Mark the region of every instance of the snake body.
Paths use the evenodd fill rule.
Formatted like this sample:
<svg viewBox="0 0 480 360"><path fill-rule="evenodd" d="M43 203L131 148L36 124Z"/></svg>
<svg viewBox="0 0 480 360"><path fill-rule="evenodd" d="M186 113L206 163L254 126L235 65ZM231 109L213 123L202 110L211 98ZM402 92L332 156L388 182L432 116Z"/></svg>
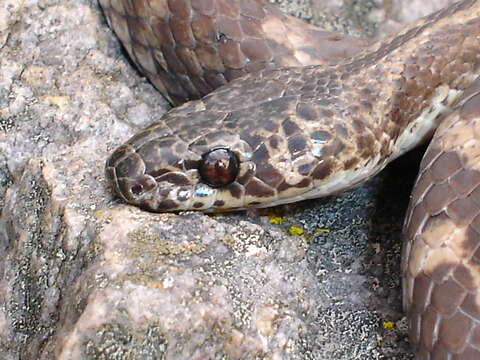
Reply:
<svg viewBox="0 0 480 360"><path fill-rule="evenodd" d="M175 106L189 100L198 99L230 81L251 72L281 67L310 65L337 61L353 54L367 45L368 41L321 30L283 13L269 3L256 0L231 1L227 0L131 0L99 0L109 21L131 58L162 94L167 99Z"/></svg>
<svg viewBox="0 0 480 360"><path fill-rule="evenodd" d="M336 64L270 69L283 60L259 61L265 70L240 77L199 100L191 101L172 110L116 150L107 162L106 172L117 194L126 201L151 211L170 211L187 210L218 211L269 206L328 195L347 189L376 174L390 162L429 137L441 123L424 158L412 197L405 227L406 241L403 254L404 302L409 319L411 337L418 359L480 359L480 93L480 81L476 81L480 68L480 0L463 0L425 18L396 35ZM176 88L166 74L175 63L171 50L158 54L167 45L151 46L159 32L155 10L163 15L180 14L177 35L170 38L162 32L163 40L178 45L187 56L188 40L210 46L223 44L234 37L199 26L205 39L181 27L188 23L194 30L195 19L223 15L221 4L237 4L237 19L254 19L255 24L266 24L269 6L246 0L247 9L257 9L257 17L242 15L240 2L192 0L172 1L105 1L101 3L112 26L124 43L128 52L162 92L175 88L171 100L178 103L180 97L193 98L204 94L192 85L201 73L210 73L209 61L191 60L196 66L183 59L176 59L185 67ZM287 57L302 52L289 48ZM269 10L280 24L278 12Z"/></svg>

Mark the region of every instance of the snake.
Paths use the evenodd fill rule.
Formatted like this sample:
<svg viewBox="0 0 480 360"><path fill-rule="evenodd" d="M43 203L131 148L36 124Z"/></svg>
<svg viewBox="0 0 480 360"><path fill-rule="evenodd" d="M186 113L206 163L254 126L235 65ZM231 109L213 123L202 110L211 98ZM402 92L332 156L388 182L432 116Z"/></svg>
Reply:
<svg viewBox="0 0 480 360"><path fill-rule="evenodd" d="M404 308L408 319L410 339L417 359L480 359L480 85L480 0L461 0L408 26L397 34L375 43L323 31L289 17L264 1L252 0L100 0L108 22L137 66L175 107L115 150L106 162L106 175L115 193L125 202L153 212L176 212L186 210L216 212L266 207L337 194L374 176L393 160L420 144L432 138L421 163L406 215L401 266Z"/></svg>

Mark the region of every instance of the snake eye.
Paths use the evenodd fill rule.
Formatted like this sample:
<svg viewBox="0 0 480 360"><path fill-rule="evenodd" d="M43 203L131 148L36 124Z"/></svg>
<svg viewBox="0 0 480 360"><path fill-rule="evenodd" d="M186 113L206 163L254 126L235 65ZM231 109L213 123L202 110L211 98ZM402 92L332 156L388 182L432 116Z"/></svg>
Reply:
<svg viewBox="0 0 480 360"><path fill-rule="evenodd" d="M239 170L239 161L236 155L226 148L216 148L207 152L202 155L202 160L198 169L201 178L203 182L212 187L216 188L225 186L233 182L237 177Z"/></svg>

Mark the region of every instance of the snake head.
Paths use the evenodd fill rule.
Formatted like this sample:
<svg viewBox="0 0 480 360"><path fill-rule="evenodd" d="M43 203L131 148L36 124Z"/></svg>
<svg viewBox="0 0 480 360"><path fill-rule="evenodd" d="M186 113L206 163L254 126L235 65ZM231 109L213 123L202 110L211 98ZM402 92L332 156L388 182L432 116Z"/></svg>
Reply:
<svg viewBox="0 0 480 360"><path fill-rule="evenodd" d="M341 86L335 75L328 72L320 76L312 68L298 73L292 78L304 77L304 80L295 82L292 90L285 92L279 77L293 75L274 71L262 73L262 81L253 76L247 76L219 89L201 100L187 103L168 112L156 123L135 136L115 151L107 162L106 171L116 193L127 202L153 212L192 210L208 212L235 210L253 207L266 207L334 194L352 186L379 170L384 164L368 156L382 144L374 139L374 133L357 118L352 121L347 115L350 109L344 109L333 101L347 102L335 95ZM329 83L329 91L320 96L301 88L314 75L319 76L318 87Z"/></svg>
<svg viewBox="0 0 480 360"><path fill-rule="evenodd" d="M158 212L190 210L198 210L209 212L244 209L250 207L265 207L309 198L308 192L314 187L314 179L328 176L331 165L327 158L323 160L314 155L319 151L318 146L324 146L321 133L309 137L299 134L290 138L274 133L256 142L244 134L220 128L201 135L190 141L185 141L160 126L153 126L132 138L125 144L116 149L107 161L106 172L114 190L124 201L149 211ZM321 140L316 141L314 136Z"/></svg>
<svg viewBox="0 0 480 360"><path fill-rule="evenodd" d="M248 144L235 135L223 130L214 131L188 143L183 141L161 126L152 126L116 149L107 161L106 168L107 177L117 195L125 201L149 211L157 212L191 210L214 211L218 210L244 208L244 193L243 185L254 173L255 165L251 160L252 153Z"/></svg>
<svg viewBox="0 0 480 360"><path fill-rule="evenodd" d="M237 210L253 207L266 207L329 195L346 189L367 176L372 171L356 171L366 164L361 164L362 152L355 148L356 142L347 142L349 130L345 127L331 125L327 120L311 122L301 121L301 116L304 112L302 102L293 108L297 112L287 111L277 116L266 116L279 107L267 101L253 108L241 110L217 117L216 113L203 111L203 107L196 111L197 103L175 109L164 117L164 125L155 124L135 136L115 151L107 161L106 172L115 191L124 201L150 211L157 212L192 210L211 212ZM214 118L215 122L205 121ZM178 123L176 130L171 128ZM373 162L374 167L380 168Z"/></svg>

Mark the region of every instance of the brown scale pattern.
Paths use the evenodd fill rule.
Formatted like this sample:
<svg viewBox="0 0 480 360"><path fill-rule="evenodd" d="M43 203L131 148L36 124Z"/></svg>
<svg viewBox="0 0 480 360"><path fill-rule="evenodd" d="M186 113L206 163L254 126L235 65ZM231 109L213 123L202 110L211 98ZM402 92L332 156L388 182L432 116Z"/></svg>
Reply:
<svg viewBox="0 0 480 360"><path fill-rule="evenodd" d="M418 359L480 359L480 93L476 92L463 103L457 111L445 120L437 131L423 159L405 224L406 243L404 247L403 263L405 307L409 314L411 338L417 347Z"/></svg>
<svg viewBox="0 0 480 360"><path fill-rule="evenodd" d="M336 65L271 70L300 52L284 41L293 30L280 13L264 3L251 0L240 2L213 0L104 0L103 4L110 22L134 60L161 91L169 93L174 103L199 96L233 77L258 68L267 70L242 77L198 100L176 108L116 150L107 162L106 172L117 193L126 201L151 211L176 211L180 209L215 211L239 209L251 206L266 206L308 198L312 189L329 189L316 197L345 189L381 170L389 161L428 137L433 130L424 130L412 144L404 141L418 132L424 122L441 120L440 106L445 107L444 115L458 108L444 120L423 160L421 171L414 190L405 228L406 241L402 266L404 278L404 299L417 359L443 359L468 360L480 357L480 81L474 81L480 70L480 0L463 0L418 22L396 36L374 45L355 56ZM218 189L208 189L199 177L197 168L202 155L214 147L226 147L240 159L239 175L233 183ZM268 37L270 33L281 35L275 41ZM343 38L338 43L349 44L350 38ZM351 179L349 183L341 181L348 175Z"/></svg>
<svg viewBox="0 0 480 360"><path fill-rule="evenodd" d="M157 88L172 104L177 105L186 101L200 98L229 81L251 72L283 66L302 66L337 61L353 54L368 44L368 41L324 31L284 14L267 2L259 1L200 0L99 0L110 25L118 36L132 60Z"/></svg>

